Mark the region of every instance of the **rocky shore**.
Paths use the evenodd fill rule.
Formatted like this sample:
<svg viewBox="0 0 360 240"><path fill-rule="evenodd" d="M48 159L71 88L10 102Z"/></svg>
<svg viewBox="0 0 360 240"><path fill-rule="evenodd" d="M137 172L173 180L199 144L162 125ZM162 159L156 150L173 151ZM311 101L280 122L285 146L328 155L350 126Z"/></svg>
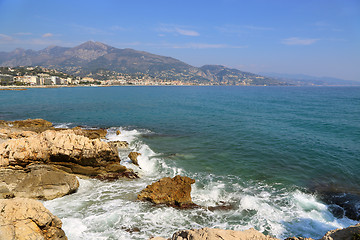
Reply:
<svg viewBox="0 0 360 240"><path fill-rule="evenodd" d="M171 238L166 239L161 237L155 237L149 240L280 240L277 238L267 236L254 229L250 229L243 231L239 231L205 228L200 229L181 230L174 233ZM360 239L360 224L342 229L338 229L327 232L320 240L356 240ZM315 240L311 238L295 237L291 237L284 240Z"/></svg>
<svg viewBox="0 0 360 240"><path fill-rule="evenodd" d="M107 142L100 140L106 137L106 129L88 130L77 127L70 129L55 129L50 122L40 119L29 119L21 121L0 121L0 194L2 210L0 218L0 239L66 239L65 233L61 229L61 221L53 215L38 202L32 199L49 200L76 192L79 186L77 177L88 178L96 178L102 180L114 180L122 178L138 178L137 174L132 170L120 164L118 149L129 146L126 142ZM48 219L44 220L42 215L46 215Z"/></svg>
<svg viewBox="0 0 360 240"><path fill-rule="evenodd" d="M0 199L0 239L4 240L25 239L51 239L66 240L65 232L61 229L62 225L61 220L44 207L41 202L32 199L22 198L15 198L13 199Z"/></svg>
<svg viewBox="0 0 360 240"><path fill-rule="evenodd" d="M141 154L130 150L128 142L118 141L110 142L105 140L107 133L107 129L84 129L80 127L69 129L54 128L51 122L41 119L28 119L20 121L0 121L0 239L67 239L63 230L61 220L49 212L38 200L50 200L76 192L79 187L78 178L94 178L105 181L110 181L139 178L138 174L132 170L120 164L119 149L129 149L128 157L135 167L140 167L137 159ZM146 201L156 204L182 209L202 208L191 201L191 186L196 180L179 175L172 178L165 177L149 185L139 193L137 199L141 201ZM170 240L235 239L277 239L252 229L240 231L204 228L203 229L181 230L173 234ZM327 240L343 239L360 240L360 224L341 230L340 229L328 232L322 239ZM222 206L208 207L209 210L219 208L226 210L229 206ZM287 240L297 240L306 239L293 237ZM156 237L152 240L160 240L165 238ZM116 135L122 134L117 130Z"/></svg>

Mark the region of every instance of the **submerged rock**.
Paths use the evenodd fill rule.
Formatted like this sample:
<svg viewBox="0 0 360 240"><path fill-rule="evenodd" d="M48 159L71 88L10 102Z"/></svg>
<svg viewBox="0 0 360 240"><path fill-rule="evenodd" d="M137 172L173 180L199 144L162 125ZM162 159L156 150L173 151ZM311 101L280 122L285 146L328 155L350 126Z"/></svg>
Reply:
<svg viewBox="0 0 360 240"><path fill-rule="evenodd" d="M328 209L334 216L338 218L342 218L345 216L349 218L350 219L358 221L360 220L360 195L348 193L334 192L317 192L320 196L321 200L322 200L329 205Z"/></svg>
<svg viewBox="0 0 360 240"><path fill-rule="evenodd" d="M360 238L360 223L353 226L351 226L347 228L342 229L338 229L327 232L323 238L320 240L359 240Z"/></svg>
<svg viewBox="0 0 360 240"><path fill-rule="evenodd" d="M211 228L201 228L203 229L182 230L175 233L173 235L170 239L173 240L279 240L276 238L271 237L265 235L254 229L251 229L243 231L239 231L227 230ZM149 240L167 240L164 238L157 237Z"/></svg>
<svg viewBox="0 0 360 240"><path fill-rule="evenodd" d="M16 199L0 199L0 239L4 240L23 239L29 239L62 240L66 240L67 238L64 231L61 229L62 225L61 220L44 207L41 202L30 199L14 198Z"/></svg>
<svg viewBox="0 0 360 240"><path fill-rule="evenodd" d="M191 185L196 181L188 177L178 175L173 178L166 177L161 179L153 184L149 185L138 195L138 200L149 201L156 204L164 204L175 207L186 208L196 207L197 205L192 202L191 197Z"/></svg>
<svg viewBox="0 0 360 240"><path fill-rule="evenodd" d="M219 205L206 207L205 209L208 209L210 211L223 211L232 210L236 207L235 206L229 203L227 203L221 202Z"/></svg>
<svg viewBox="0 0 360 240"><path fill-rule="evenodd" d="M138 162L137 157L141 155L141 153L135 152L130 152L128 156L132 162L134 164L138 166L139 166Z"/></svg>
<svg viewBox="0 0 360 240"><path fill-rule="evenodd" d="M0 168L0 184L1 188L0 198L24 197L45 200L49 200L75 192L79 186L79 182L75 176L62 172L50 166L42 165L32 165L23 170L22 169Z"/></svg>
<svg viewBox="0 0 360 240"><path fill-rule="evenodd" d="M360 192L358 186L354 186L353 184L345 185L333 183L315 182L308 186L310 190L320 197L322 201L329 205L328 209L335 217L340 218L346 217L356 221L360 221Z"/></svg>

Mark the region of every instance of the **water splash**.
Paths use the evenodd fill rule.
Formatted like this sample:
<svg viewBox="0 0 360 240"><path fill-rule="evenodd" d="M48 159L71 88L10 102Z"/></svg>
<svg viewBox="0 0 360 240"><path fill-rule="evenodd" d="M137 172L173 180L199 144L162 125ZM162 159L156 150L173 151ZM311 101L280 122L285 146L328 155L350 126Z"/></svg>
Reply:
<svg viewBox="0 0 360 240"><path fill-rule="evenodd" d="M120 150L119 153L122 164L137 171L142 179L130 180L120 180L112 182L106 182L90 179L79 179L80 187L77 193L43 203L49 210L62 219L64 229L69 239L147 239L152 236L159 236L168 237L178 229L185 229L207 227L214 227L238 230L243 230L253 227L262 232L281 238L292 236L299 236L319 238L327 231L335 228L346 227L357 222L345 218L337 219L329 211L326 205L317 200L316 196L302 192L298 189L289 189L277 185L271 186L261 182L244 182L239 176L218 176L211 174L189 172L184 170L173 161L169 161L163 154L154 152L141 138L142 134L150 134L149 130L118 128L109 128L107 137L107 141L128 141L129 149ZM230 203L231 209L225 211L219 210L211 211L205 208L201 208L193 210L180 210L163 206L154 206L150 203L137 201L137 194L149 184L164 176L170 177L181 174L197 179L192 189L192 198L195 203L207 207ZM134 165L127 156L131 150L142 154L138 158L139 166ZM117 130L121 131L121 135L116 135Z"/></svg>

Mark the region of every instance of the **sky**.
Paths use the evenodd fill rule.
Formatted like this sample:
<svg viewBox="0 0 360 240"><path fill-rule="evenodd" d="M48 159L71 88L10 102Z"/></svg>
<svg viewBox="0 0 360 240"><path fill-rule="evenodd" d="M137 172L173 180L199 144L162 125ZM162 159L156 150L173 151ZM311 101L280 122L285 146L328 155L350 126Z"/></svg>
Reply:
<svg viewBox="0 0 360 240"><path fill-rule="evenodd" d="M0 0L0 51L8 52L18 48L39 50L51 45L73 47L90 40L97 41L119 48L130 48L175 58L197 67L207 64L219 64L253 73L271 72L335 77L350 80L360 80L360 0L205 0L133 0L129 1L117 0L86 1L81 0Z"/></svg>

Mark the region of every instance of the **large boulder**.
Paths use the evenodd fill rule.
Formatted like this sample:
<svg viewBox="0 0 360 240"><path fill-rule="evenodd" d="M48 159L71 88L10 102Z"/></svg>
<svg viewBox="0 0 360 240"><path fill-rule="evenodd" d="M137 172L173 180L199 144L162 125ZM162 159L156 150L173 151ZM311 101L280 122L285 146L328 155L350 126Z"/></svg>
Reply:
<svg viewBox="0 0 360 240"><path fill-rule="evenodd" d="M227 230L211 228L201 228L203 229L182 230L175 233L173 235L170 239L173 240L277 240L279 239L267 236L254 229L250 229L243 231L239 231ZM153 238L150 240L165 240L167 239L156 237L158 238Z"/></svg>
<svg viewBox="0 0 360 240"><path fill-rule="evenodd" d="M321 240L359 240L360 238L360 223L357 224L343 229L338 229L327 232Z"/></svg>
<svg viewBox="0 0 360 240"><path fill-rule="evenodd" d="M184 208L194 207L197 205L192 202L191 197L191 185L196 181L188 177L178 175L173 178L166 177L161 179L153 184L149 185L138 195L138 200L149 201L156 204L165 204L170 206Z"/></svg>
<svg viewBox="0 0 360 240"><path fill-rule="evenodd" d="M56 131L52 130L48 130L38 135L32 136L27 138L11 139L5 142L0 145L0 166L15 165L25 166L33 162L71 162L86 166L105 166L107 163L120 162L118 155L118 153L111 148L108 143L95 139L92 140L86 137L76 134L71 130Z"/></svg>
<svg viewBox="0 0 360 240"><path fill-rule="evenodd" d="M60 171L50 166L42 165L32 165L24 169L0 168L0 198L23 197L45 200L49 200L75 192L79 188L79 183L76 176Z"/></svg>
<svg viewBox="0 0 360 240"><path fill-rule="evenodd" d="M25 167L30 164L35 163L43 163L56 165L63 170L71 173L87 175L93 177L101 174L101 178L106 179L105 173L109 172L111 179L130 176L136 176L136 174L129 174L131 170L121 167L117 149L109 145L109 143L101 141L98 139L90 139L84 136L76 134L73 130L63 130L59 131L53 130L48 130L39 134L24 138L14 139L7 140L0 145L0 166L4 167L11 166L18 166Z"/></svg>
<svg viewBox="0 0 360 240"><path fill-rule="evenodd" d="M62 224L61 220L44 207L41 202L30 199L14 198L16 199L0 199L0 239L3 240L26 239L37 240L66 240L67 238L64 232L61 228Z"/></svg>

